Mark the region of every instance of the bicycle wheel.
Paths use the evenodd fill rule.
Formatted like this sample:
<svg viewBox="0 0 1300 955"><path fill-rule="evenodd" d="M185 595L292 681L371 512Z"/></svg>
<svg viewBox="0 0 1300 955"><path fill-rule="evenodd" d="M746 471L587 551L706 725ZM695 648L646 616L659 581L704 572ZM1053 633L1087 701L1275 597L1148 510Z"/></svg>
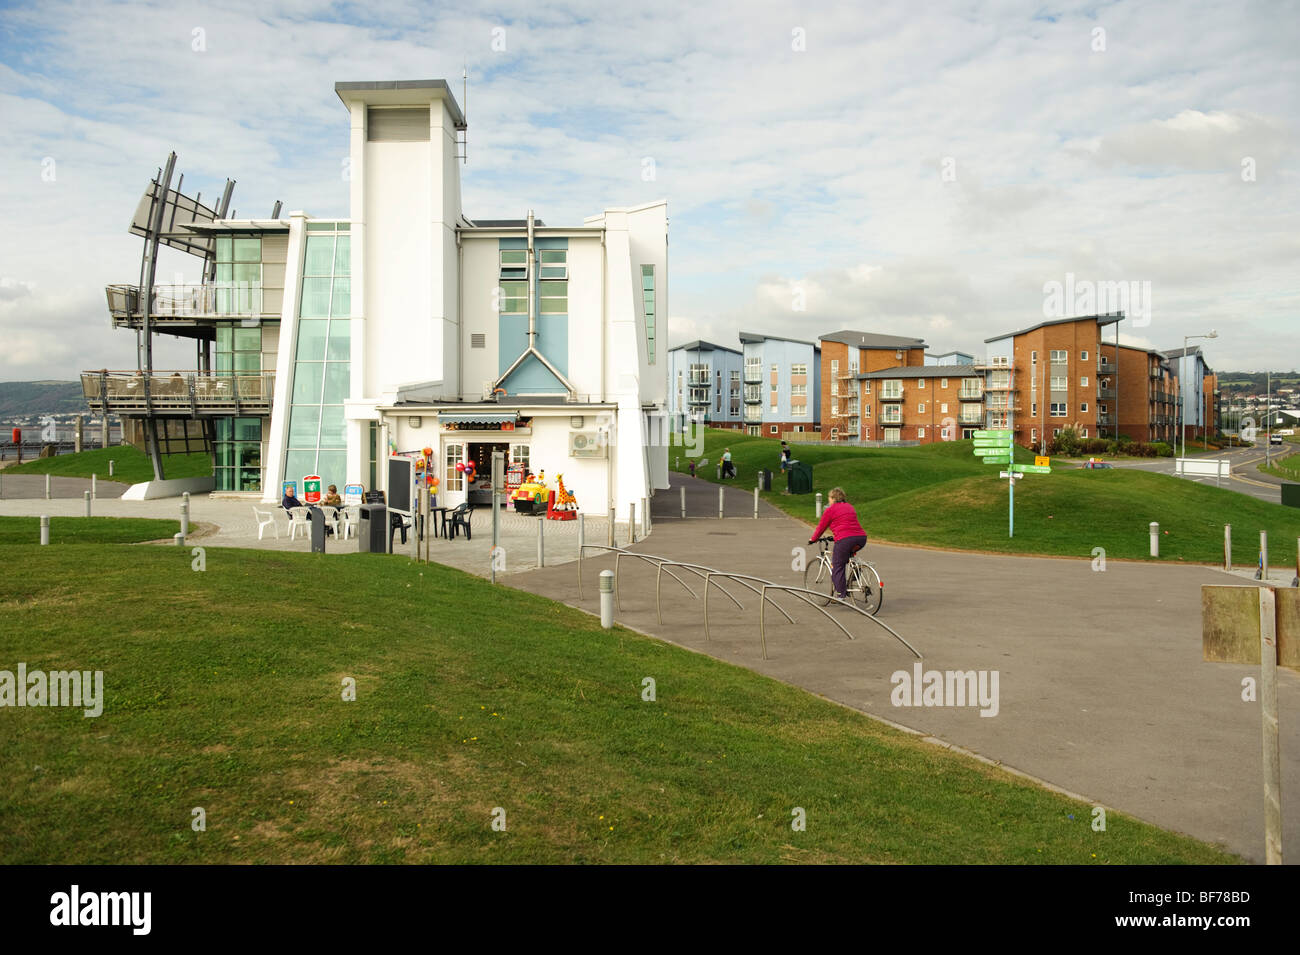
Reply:
<svg viewBox="0 0 1300 955"><path fill-rule="evenodd" d="M828 562L821 555L805 567L804 576L804 589L812 591L825 590L824 604L830 604L833 593L833 587L830 581L831 571Z"/></svg>
<svg viewBox="0 0 1300 955"><path fill-rule="evenodd" d="M853 580L853 585L850 589L850 595L854 602L869 614L874 615L878 612L883 604L883 584L874 567L869 564L856 564Z"/></svg>

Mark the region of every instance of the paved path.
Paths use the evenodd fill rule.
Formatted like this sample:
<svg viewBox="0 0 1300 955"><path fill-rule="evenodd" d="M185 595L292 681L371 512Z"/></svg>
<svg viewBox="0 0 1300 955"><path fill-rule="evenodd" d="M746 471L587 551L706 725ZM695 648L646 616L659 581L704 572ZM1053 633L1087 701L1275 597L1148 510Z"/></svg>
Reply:
<svg viewBox="0 0 1300 955"><path fill-rule="evenodd" d="M881 617L923 652L925 670L997 670L1001 678L998 716L982 718L976 709L906 708L891 706L891 673L912 670L913 657L883 630L847 611L835 611L858 637L851 643L814 611L786 598L797 627L768 614L768 660L760 655L757 601L733 586L745 609L737 612L715 593L710 600L712 640L705 642L700 602L665 578L662 625L656 622L653 569L642 561L621 561L622 624L746 667L950 742L1156 824L1219 843L1253 861L1262 861L1261 731L1258 704L1241 702L1241 679L1259 672L1253 667L1201 661L1200 586L1241 582L1212 568L1110 561L1105 572L1093 572L1091 560L976 555L870 544L866 551L884 577L886 598ZM782 519L658 521L651 537L633 549L792 584L801 578L791 570L791 549L807 541L807 525ZM1281 670L1279 690L1283 735L1285 845L1300 846L1300 676ZM584 560L585 598L579 601L573 564L514 575L509 584L596 612L596 573L614 563L611 555Z"/></svg>

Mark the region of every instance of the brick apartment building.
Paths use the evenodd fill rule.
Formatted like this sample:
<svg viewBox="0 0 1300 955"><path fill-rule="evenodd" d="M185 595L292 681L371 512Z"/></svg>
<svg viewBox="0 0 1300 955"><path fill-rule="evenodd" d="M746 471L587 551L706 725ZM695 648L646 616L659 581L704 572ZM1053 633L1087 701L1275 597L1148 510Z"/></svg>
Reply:
<svg viewBox="0 0 1300 955"><path fill-rule="evenodd" d="M1040 448L1066 428L1074 428L1081 437L1114 437L1116 428L1117 366L1101 359L1101 330L1122 320L1122 313L1048 320L1018 331L986 339L987 357L984 364L975 366L986 374L985 422L988 428L1008 428L1014 432L1014 440L1022 446Z"/></svg>
<svg viewBox="0 0 1300 955"><path fill-rule="evenodd" d="M821 360L821 435L823 440L880 439L864 437L869 429L874 434L880 431L869 419L871 395L867 377L874 372L897 368L924 368L926 343L920 339L848 330L819 336Z"/></svg>
<svg viewBox="0 0 1300 955"><path fill-rule="evenodd" d="M1112 381L1119 391L1115 400L1117 418L1116 433L1143 442L1161 441L1172 443L1176 435L1178 385L1173 366L1159 351L1124 345L1118 346L1118 360L1115 344L1108 343L1101 345L1102 363L1098 368L1099 383Z"/></svg>
<svg viewBox="0 0 1300 955"><path fill-rule="evenodd" d="M983 381L972 365L928 365L887 368L861 375L861 438L868 441L931 443L972 437L974 431L983 426Z"/></svg>

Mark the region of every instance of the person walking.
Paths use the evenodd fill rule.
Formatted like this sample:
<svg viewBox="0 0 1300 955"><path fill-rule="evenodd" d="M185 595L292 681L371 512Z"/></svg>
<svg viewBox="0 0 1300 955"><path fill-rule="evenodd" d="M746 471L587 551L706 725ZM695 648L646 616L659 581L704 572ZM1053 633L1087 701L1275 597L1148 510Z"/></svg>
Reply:
<svg viewBox="0 0 1300 955"><path fill-rule="evenodd" d="M792 456L791 449L786 441L781 441L780 466L782 473L787 470Z"/></svg>
<svg viewBox="0 0 1300 955"><path fill-rule="evenodd" d="M829 493L829 506L824 510L820 521L808 543L813 545L829 527L834 543L832 555L832 580L834 597L847 600L848 595L845 580L845 568L849 559L866 545L867 537L858 519L855 509L847 502L845 493L841 487L834 487Z"/></svg>
<svg viewBox="0 0 1300 955"><path fill-rule="evenodd" d="M735 476L736 472L732 462L731 453L729 448L725 448L722 458L722 477L726 478Z"/></svg>

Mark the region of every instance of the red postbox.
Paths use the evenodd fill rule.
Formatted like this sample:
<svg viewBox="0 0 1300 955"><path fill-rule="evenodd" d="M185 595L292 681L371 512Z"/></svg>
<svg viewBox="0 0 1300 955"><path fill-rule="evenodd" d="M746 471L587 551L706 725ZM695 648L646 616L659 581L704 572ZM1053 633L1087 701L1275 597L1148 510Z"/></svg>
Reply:
<svg viewBox="0 0 1300 955"><path fill-rule="evenodd" d="M16 445L21 444L21 428L16 427L12 429L12 443Z"/></svg>

